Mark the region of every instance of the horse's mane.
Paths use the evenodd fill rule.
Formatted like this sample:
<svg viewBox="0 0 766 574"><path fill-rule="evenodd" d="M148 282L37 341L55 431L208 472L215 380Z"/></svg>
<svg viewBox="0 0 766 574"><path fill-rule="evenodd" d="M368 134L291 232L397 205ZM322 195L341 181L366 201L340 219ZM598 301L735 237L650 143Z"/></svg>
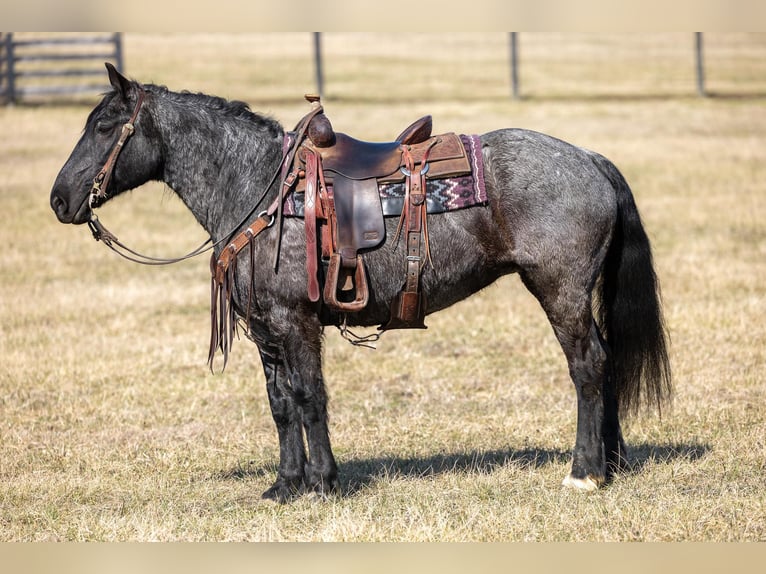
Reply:
<svg viewBox="0 0 766 574"><path fill-rule="evenodd" d="M275 119L253 112L245 101L230 100L220 97L197 92L186 91L174 92L161 85L147 84L142 87L148 92L162 95L162 97L183 105L198 108L203 108L209 110L215 114L228 118L242 119L256 124L261 128L277 132L282 131L280 124Z"/></svg>

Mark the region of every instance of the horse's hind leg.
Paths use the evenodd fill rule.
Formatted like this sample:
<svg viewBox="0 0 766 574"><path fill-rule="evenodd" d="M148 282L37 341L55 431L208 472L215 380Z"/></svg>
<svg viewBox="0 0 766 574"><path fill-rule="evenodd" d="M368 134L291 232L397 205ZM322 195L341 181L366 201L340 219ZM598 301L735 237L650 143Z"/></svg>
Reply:
<svg viewBox="0 0 766 574"><path fill-rule="evenodd" d="M279 502L287 502L303 492L304 470L306 463L306 456L302 428L301 416L296 404L294 393L288 380L286 370L278 351L274 349L267 351L265 345L259 345L261 349L261 357L266 378L267 391L273 418L277 428L280 452L277 480L261 497Z"/></svg>
<svg viewBox="0 0 766 574"><path fill-rule="evenodd" d="M572 282L565 284L553 278L521 274L524 283L539 300L547 315L568 362L569 372L577 393L577 432L571 471L563 481L564 485L584 490L595 490L607 480L604 446L604 401L603 392L608 384L608 359L607 350L592 315L589 285L574 287Z"/></svg>
<svg viewBox="0 0 766 574"><path fill-rule="evenodd" d="M603 437L604 407L602 394L605 386L607 356L595 323L591 318L587 330L567 332L554 328L567 358L571 378L574 383L577 395L577 432L571 471L562 484L585 490L594 490L606 482L606 466Z"/></svg>

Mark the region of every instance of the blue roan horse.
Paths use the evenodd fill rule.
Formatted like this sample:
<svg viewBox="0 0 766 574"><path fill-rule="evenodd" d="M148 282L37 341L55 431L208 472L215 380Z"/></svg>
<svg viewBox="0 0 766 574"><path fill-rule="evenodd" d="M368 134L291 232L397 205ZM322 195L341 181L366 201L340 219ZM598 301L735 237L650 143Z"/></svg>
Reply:
<svg viewBox="0 0 766 574"><path fill-rule="evenodd" d="M566 357L577 397L577 431L571 470L563 484L580 489L595 490L626 466L627 454L618 418L644 404L660 406L672 393L665 329L650 247L628 184L613 164L603 156L533 131L503 128L481 136L487 204L428 216L431 264L424 269L419 286L427 298L427 314L441 310L473 294L505 274L516 272L543 308ZM226 240L248 226L247 215L273 203L282 185L276 174L283 159L283 129L278 122L250 111L244 103L131 82L107 64L112 89L89 115L82 137L56 179L50 198L51 207L62 223L81 224L91 221L93 209L113 196L153 180L163 181L174 190L208 233L218 254ZM337 324L338 316L320 312L321 303L307 298L305 228L302 219L288 218L264 231L238 259L231 301L258 346L263 365L269 401L278 432L280 456L277 478L262 497L285 502L305 492L331 493L339 491L336 464L328 437L327 398L322 371L323 324ZM371 300L361 312L347 314L348 325L374 326L388 322L391 302L402 286L406 250L401 241L393 248L397 220L388 218L384 248L364 253ZM104 163L112 165L97 197L89 200L95 177ZM134 134L115 144L126 121L134 126ZM274 265L278 233L282 235L278 267ZM251 294L251 265L256 277ZM110 152L122 146L119 156Z"/></svg>

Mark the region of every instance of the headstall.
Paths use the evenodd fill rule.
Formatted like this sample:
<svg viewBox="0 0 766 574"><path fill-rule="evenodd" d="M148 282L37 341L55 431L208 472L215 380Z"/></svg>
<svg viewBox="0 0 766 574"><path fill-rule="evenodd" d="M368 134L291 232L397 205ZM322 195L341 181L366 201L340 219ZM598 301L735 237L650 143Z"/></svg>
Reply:
<svg viewBox="0 0 766 574"><path fill-rule="evenodd" d="M104 165L94 179L90 192L89 207L92 209L96 208L108 199L108 187L117 158L127 140L135 131L135 122L145 97L146 93L143 89L139 87L138 98L134 111L129 120L122 127L121 133L119 138L112 149Z"/></svg>

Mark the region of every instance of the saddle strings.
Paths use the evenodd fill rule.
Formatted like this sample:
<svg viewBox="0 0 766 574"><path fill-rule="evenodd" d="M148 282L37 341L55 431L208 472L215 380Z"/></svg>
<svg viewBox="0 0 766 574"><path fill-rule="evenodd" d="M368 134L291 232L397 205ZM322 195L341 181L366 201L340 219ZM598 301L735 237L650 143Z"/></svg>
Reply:
<svg viewBox="0 0 766 574"><path fill-rule="evenodd" d="M358 335L349 329L347 325L347 314L342 314L343 320L337 326L338 329L342 337L354 346L368 348L376 351L375 343L380 340L383 332L376 332L364 336Z"/></svg>

